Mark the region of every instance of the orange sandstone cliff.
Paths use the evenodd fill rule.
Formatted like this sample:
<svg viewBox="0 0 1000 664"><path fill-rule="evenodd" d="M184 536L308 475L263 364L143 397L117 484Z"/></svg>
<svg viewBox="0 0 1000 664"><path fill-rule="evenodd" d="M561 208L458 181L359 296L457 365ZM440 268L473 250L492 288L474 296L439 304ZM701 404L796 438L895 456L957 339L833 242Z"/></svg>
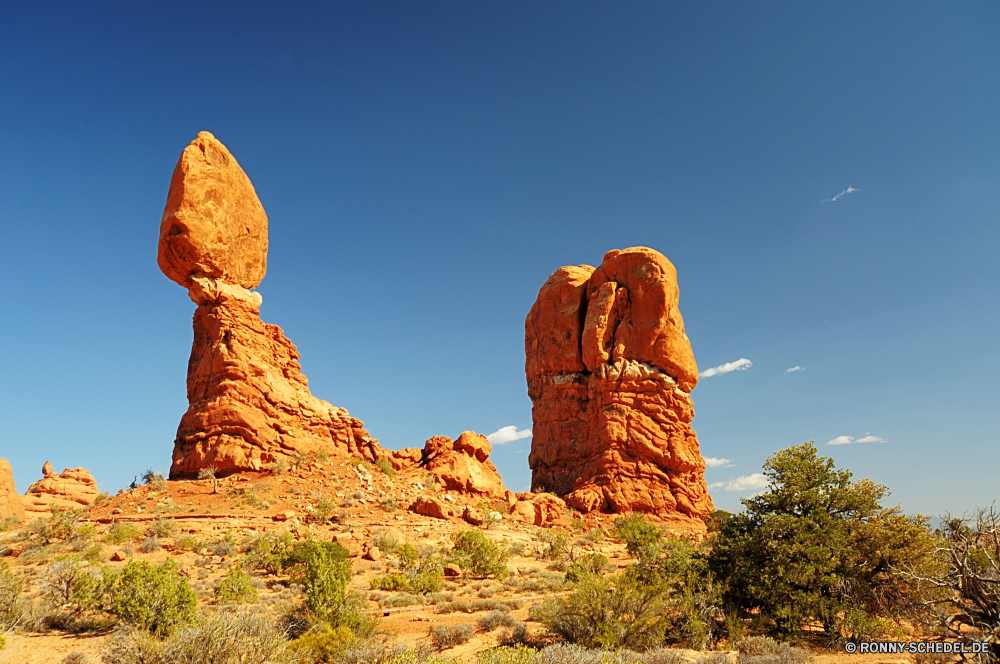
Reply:
<svg viewBox="0 0 1000 664"><path fill-rule="evenodd" d="M658 251L642 247L609 251L597 270L589 266L560 267L543 286L525 322L526 377L533 406L533 438L530 459L533 489L553 491L570 505L584 511L600 510L619 513L633 510L656 514L679 530L705 530L703 520L714 508L704 480L705 463L691 422L695 414L690 394L698 379L698 370L678 306L679 292L675 267Z"/></svg>
<svg viewBox="0 0 1000 664"><path fill-rule="evenodd" d="M25 514L21 498L17 492L15 486L12 469L9 463L6 459L0 458L0 518L10 517L13 516L23 520Z"/></svg>

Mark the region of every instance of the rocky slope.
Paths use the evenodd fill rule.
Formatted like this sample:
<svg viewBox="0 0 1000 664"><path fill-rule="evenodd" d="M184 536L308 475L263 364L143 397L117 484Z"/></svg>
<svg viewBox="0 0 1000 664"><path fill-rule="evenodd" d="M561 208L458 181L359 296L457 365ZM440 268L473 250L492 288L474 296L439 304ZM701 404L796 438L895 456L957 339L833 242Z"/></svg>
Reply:
<svg viewBox="0 0 1000 664"><path fill-rule="evenodd" d="M42 469L43 478L31 485L22 499L24 507L24 515L29 521L36 518L47 519L51 514L53 505L66 509L78 509L90 506L101 493L93 476L85 468L67 469L58 474L47 460Z"/></svg>
<svg viewBox="0 0 1000 664"><path fill-rule="evenodd" d="M589 266L562 267L543 286L525 322L526 375L533 406L533 440L529 463L533 471L532 488L548 490L564 497L567 503L583 511L625 512L633 510L659 514L679 530L705 530L702 518L714 510L704 479L705 464L691 423L694 413L690 392L697 383L698 371L678 307L679 293L675 267L661 254L645 247L609 251L597 270Z"/></svg>

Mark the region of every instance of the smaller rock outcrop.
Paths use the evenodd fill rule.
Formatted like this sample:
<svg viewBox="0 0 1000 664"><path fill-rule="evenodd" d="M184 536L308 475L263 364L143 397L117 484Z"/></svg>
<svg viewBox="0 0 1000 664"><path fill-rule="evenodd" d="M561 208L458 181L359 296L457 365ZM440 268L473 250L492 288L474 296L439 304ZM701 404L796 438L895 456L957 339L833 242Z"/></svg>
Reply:
<svg viewBox="0 0 1000 664"><path fill-rule="evenodd" d="M486 437L471 431L465 431L455 440L445 436L436 436L426 441L423 450L416 448L408 448L394 452L384 451L385 457L397 471L419 469L434 475L442 488L470 495L501 499L505 497L506 490L494 464L488 458L493 448Z"/></svg>
<svg viewBox="0 0 1000 664"><path fill-rule="evenodd" d="M77 509L91 505L101 493L92 475L85 468L66 469L61 473L55 473L50 463L46 462L43 468L43 478L30 486L22 499L27 518L45 518L51 514L51 506L55 505L65 509Z"/></svg>
<svg viewBox="0 0 1000 664"><path fill-rule="evenodd" d="M25 513L21 497L17 492L13 476L12 467L6 459L0 458L0 518L13 516L23 520Z"/></svg>

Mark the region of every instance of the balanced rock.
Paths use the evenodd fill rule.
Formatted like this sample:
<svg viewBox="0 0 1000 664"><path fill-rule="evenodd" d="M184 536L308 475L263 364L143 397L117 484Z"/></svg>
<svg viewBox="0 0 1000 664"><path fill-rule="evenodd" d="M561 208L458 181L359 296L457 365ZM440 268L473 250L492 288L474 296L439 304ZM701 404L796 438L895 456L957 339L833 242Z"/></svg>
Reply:
<svg viewBox="0 0 1000 664"><path fill-rule="evenodd" d="M397 471L418 468L434 475L443 488L470 495L503 499L506 492L502 479L495 466L488 458L493 448L486 437L471 431L465 431L455 440L445 436L436 436L426 441L423 449L409 448L393 452L385 451L385 456Z"/></svg>
<svg viewBox="0 0 1000 664"><path fill-rule="evenodd" d="M64 469L63 473L55 473L47 461L43 469L43 478L30 486L22 499L27 517L44 518L50 514L53 505L66 509L79 509L90 505L101 493L93 476L84 468Z"/></svg>
<svg viewBox="0 0 1000 664"><path fill-rule="evenodd" d="M714 510L704 479L705 464L691 423L694 413L690 392L698 382L698 371L678 306L679 292L675 267L658 251L642 247L610 251L596 270L588 266L564 267L556 271L541 289L525 323L526 376L533 405L533 437L530 458L533 490L553 491L576 509L622 513L633 510L656 514L677 529L705 531L702 518Z"/></svg>
<svg viewBox="0 0 1000 664"><path fill-rule="evenodd" d="M0 458L0 518L13 516L23 520L25 513L21 497L17 492L13 476L12 467L6 459Z"/></svg>
<svg viewBox="0 0 1000 664"><path fill-rule="evenodd" d="M263 323L259 316L262 296L246 289L258 286L266 271L267 218L248 177L227 149L208 132L201 132L182 154L173 176L161 226L158 263L166 275L189 290L189 296L198 306L193 318L194 338L187 376L188 409L181 420L175 441L170 478L191 478L204 468L213 467L219 476L241 471L259 471L282 458L322 451L357 455L373 461L383 452L361 423L344 410L312 396L298 360L300 355L279 327Z"/></svg>

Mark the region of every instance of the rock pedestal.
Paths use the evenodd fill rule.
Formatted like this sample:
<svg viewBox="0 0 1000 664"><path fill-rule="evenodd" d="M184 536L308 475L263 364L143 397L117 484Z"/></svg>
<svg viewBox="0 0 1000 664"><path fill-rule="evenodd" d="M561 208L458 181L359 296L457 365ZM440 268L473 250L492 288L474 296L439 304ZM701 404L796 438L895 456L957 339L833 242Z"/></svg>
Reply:
<svg viewBox="0 0 1000 664"><path fill-rule="evenodd" d="M694 413L690 393L698 380L698 371L678 307L679 295L675 268L664 256L651 249L641 247L610 251L596 270L588 266L562 267L543 286L525 322L526 375L533 406L533 438L530 458L533 490L553 491L579 510L623 513L631 510L656 514L678 529L705 530L702 518L714 510L704 479L705 464L691 423Z"/></svg>
<svg viewBox="0 0 1000 664"><path fill-rule="evenodd" d="M13 476L12 468L6 459L0 458L0 518L13 516L23 520L25 514L24 509L20 495L17 493Z"/></svg>

